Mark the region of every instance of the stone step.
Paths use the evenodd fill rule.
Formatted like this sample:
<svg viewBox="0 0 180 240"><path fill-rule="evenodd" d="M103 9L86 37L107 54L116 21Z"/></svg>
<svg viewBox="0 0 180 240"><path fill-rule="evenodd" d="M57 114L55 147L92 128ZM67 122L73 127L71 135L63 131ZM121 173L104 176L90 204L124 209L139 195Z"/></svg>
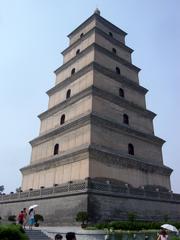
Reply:
<svg viewBox="0 0 180 240"><path fill-rule="evenodd" d="M52 240L40 230L25 230L27 237L28 235L29 240Z"/></svg>

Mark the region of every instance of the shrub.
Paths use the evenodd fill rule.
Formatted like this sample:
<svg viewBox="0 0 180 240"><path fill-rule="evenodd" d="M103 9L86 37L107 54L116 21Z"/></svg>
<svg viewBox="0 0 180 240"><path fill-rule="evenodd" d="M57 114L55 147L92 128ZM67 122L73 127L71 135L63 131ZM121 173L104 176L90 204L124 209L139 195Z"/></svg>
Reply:
<svg viewBox="0 0 180 240"><path fill-rule="evenodd" d="M172 235L171 240L180 240L180 237L178 236L173 236Z"/></svg>
<svg viewBox="0 0 180 240"><path fill-rule="evenodd" d="M35 220L35 226L39 226L39 221L43 222L44 220L43 216L39 214L35 214L34 218Z"/></svg>
<svg viewBox="0 0 180 240"><path fill-rule="evenodd" d="M137 217L135 212L129 212L128 215L128 221L133 222L135 221L136 217Z"/></svg>
<svg viewBox="0 0 180 240"><path fill-rule="evenodd" d="M160 222L149 222L133 221L133 223L131 219L131 221L112 221L109 223L99 223L94 226L98 229L102 229L106 228L108 229L113 228L115 230L134 230L138 231L141 230L156 229L160 229L160 226L164 223Z"/></svg>
<svg viewBox="0 0 180 240"><path fill-rule="evenodd" d="M108 222L98 223L92 226L98 229L109 229L111 228L115 230L135 230L137 231L142 230L159 229L161 228L159 227L165 223L166 222L158 222L140 221L134 221L130 220L132 221L114 221ZM177 229L180 229L180 222L172 222L168 221L169 224L176 226ZM180 240L180 238L178 239L173 239L176 240Z"/></svg>
<svg viewBox="0 0 180 240"><path fill-rule="evenodd" d="M169 218L168 214L165 214L163 217L164 221L167 222L168 222Z"/></svg>
<svg viewBox="0 0 180 240"><path fill-rule="evenodd" d="M25 234L23 228L18 225L10 224L8 225L0 225L0 239L3 240L28 240L27 236Z"/></svg>
<svg viewBox="0 0 180 240"><path fill-rule="evenodd" d="M88 213L86 212L80 211L82 212L78 212L76 216L76 220L77 222L81 222L82 224L81 225L83 228L87 226L88 218ZM85 223L86 221L86 225Z"/></svg>
<svg viewBox="0 0 180 240"><path fill-rule="evenodd" d="M16 216L15 215L11 215L8 217L8 221L15 222L16 220Z"/></svg>

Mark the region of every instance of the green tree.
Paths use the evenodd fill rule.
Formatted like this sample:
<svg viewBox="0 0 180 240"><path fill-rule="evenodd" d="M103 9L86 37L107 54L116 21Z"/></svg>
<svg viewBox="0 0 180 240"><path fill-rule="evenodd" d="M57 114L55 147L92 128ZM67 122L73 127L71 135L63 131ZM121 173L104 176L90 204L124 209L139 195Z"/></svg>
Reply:
<svg viewBox="0 0 180 240"><path fill-rule="evenodd" d="M13 222L17 221L16 220L16 216L15 215L11 215L8 217L8 221Z"/></svg>
<svg viewBox="0 0 180 240"><path fill-rule="evenodd" d="M135 212L128 212L128 221L133 222L136 220L137 216Z"/></svg>
<svg viewBox="0 0 180 240"><path fill-rule="evenodd" d="M43 216L39 214L35 214L34 218L35 220L35 226L39 226L39 221L43 222L44 220Z"/></svg>
<svg viewBox="0 0 180 240"><path fill-rule="evenodd" d="M83 211L79 211L81 212L78 212L76 216L76 220L77 222L81 222L82 224L81 225L82 227L86 227L87 226L88 218L88 213Z"/></svg>
<svg viewBox="0 0 180 240"><path fill-rule="evenodd" d="M0 193L4 191L4 185L1 185L0 188Z"/></svg>

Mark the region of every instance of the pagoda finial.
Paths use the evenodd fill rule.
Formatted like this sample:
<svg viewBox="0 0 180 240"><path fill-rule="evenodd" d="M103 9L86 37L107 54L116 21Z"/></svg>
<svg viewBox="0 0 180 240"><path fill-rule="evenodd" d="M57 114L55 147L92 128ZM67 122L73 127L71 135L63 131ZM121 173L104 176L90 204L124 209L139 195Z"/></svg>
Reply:
<svg viewBox="0 0 180 240"><path fill-rule="evenodd" d="M96 14L100 15L100 11L97 6L94 12Z"/></svg>

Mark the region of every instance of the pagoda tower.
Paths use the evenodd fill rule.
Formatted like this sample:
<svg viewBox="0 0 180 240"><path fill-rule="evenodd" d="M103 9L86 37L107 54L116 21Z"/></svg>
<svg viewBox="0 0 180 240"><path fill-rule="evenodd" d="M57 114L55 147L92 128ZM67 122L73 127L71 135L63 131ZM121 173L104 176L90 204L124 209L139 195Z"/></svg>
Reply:
<svg viewBox="0 0 180 240"><path fill-rule="evenodd" d="M138 74L140 69L132 64L131 55L133 50L125 45L125 37L127 34L119 28L100 16L100 12L97 8L94 14L68 35L69 39L69 46L62 52L63 58L63 63L55 72L56 77L55 86L48 91L49 101L48 109L38 116L41 122L40 131L39 136L31 141L32 151L31 160L29 165L21 169L23 175L22 186L22 190L46 188L70 182L88 179L92 179L106 183L113 183L120 186L128 186L133 188L162 189L169 191L171 190L170 177L172 170L163 164L162 149L164 140L154 135L153 120L156 114L146 108L145 97L147 90L139 84L139 79Z"/></svg>

